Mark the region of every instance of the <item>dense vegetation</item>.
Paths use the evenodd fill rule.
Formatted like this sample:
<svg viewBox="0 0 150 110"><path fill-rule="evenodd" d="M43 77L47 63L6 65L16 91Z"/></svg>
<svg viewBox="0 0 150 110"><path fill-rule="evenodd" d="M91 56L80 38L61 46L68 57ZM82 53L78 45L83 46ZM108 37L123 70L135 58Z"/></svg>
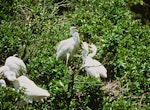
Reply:
<svg viewBox="0 0 150 110"><path fill-rule="evenodd" d="M150 29L149 25L143 25L140 19L134 19L133 12L130 11L129 5L133 1L115 0L48 0L7 0L1 0L0 3L1 10L0 11L0 64L3 65L7 57L14 54L17 54L23 59L27 66L28 72L27 76L41 87L47 89L51 95L44 103L35 102L34 104L30 104L20 107L20 109L45 110L74 110L98 110L100 109L107 110L111 109L116 110L143 110L150 109L150 34ZM69 68L66 67L64 61L56 61L56 56L55 52L57 43L62 40L70 37L69 28L73 25L77 27L79 31L81 41L92 42L98 47L98 52L95 58L105 65L108 71L108 78L100 80L91 77L87 77L84 70L79 70L82 64L81 57L81 50L79 50L76 56L71 59L70 66ZM7 88L0 87L0 110L9 109L19 109L17 101L25 97L21 91L18 92L11 90L11 86ZM133 3L145 3L141 0L137 0Z"/></svg>

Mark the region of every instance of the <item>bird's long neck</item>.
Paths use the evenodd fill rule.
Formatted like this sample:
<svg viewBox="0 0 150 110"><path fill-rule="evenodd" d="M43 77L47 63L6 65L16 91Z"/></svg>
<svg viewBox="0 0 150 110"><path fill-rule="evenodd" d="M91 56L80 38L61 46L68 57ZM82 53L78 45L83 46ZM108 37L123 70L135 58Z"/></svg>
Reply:
<svg viewBox="0 0 150 110"><path fill-rule="evenodd" d="M87 57L88 53L88 51L87 50L83 50L82 53L82 59L84 63Z"/></svg>
<svg viewBox="0 0 150 110"><path fill-rule="evenodd" d="M72 35L72 36L75 41L75 42L79 43L80 41L79 35L78 32L74 32Z"/></svg>
<svg viewBox="0 0 150 110"><path fill-rule="evenodd" d="M97 51L98 50L92 50L92 54L91 52L88 56L92 58L93 57L96 55Z"/></svg>

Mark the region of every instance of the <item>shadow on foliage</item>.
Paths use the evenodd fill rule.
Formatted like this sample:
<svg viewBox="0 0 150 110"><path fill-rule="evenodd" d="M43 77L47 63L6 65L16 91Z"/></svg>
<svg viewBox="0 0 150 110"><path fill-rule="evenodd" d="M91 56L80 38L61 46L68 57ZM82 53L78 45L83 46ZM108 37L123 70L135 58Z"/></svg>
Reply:
<svg viewBox="0 0 150 110"><path fill-rule="evenodd" d="M131 11L135 12L136 14L140 14L140 16L138 15L135 16L135 19L141 19L142 23L145 24L149 23L150 25L149 21L150 23L150 1L148 0L143 0L146 4L147 5L142 5L139 3L135 5L130 6Z"/></svg>

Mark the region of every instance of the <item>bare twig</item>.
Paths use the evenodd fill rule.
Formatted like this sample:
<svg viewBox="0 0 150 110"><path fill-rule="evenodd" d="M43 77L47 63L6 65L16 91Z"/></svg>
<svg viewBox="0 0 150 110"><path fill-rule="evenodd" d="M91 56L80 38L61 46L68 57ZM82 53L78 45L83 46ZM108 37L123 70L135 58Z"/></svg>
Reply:
<svg viewBox="0 0 150 110"><path fill-rule="evenodd" d="M63 7L61 6L65 7L70 5L70 3L65 3L64 0L63 1L56 3L53 9L53 10L50 15L52 18L55 14L55 12L58 8L59 10L59 7Z"/></svg>
<svg viewBox="0 0 150 110"><path fill-rule="evenodd" d="M141 97L140 95L140 100L139 105L141 108L142 104L142 101L145 95L149 93L150 95L150 92L146 92L148 93L143 93Z"/></svg>
<svg viewBox="0 0 150 110"><path fill-rule="evenodd" d="M90 82L75 82L73 83L82 84L90 84L97 85L101 85L99 84L98 84Z"/></svg>

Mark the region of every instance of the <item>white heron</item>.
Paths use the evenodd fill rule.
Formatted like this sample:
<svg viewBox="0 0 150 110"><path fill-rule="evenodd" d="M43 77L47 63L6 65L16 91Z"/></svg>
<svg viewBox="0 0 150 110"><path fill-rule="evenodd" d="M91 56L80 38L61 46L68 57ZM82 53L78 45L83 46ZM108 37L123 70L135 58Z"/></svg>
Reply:
<svg viewBox="0 0 150 110"><path fill-rule="evenodd" d="M88 50L89 52L88 48L88 44L85 42L83 42L82 45L82 50L83 48L82 53L82 59L83 61L82 68L85 68L87 75L93 76L99 78L99 77L106 78L107 78L107 71L105 67L99 62L96 60L92 58L96 52L97 48L95 48L96 46L95 45L91 45L92 54L91 55L89 54L88 56Z"/></svg>
<svg viewBox="0 0 150 110"><path fill-rule="evenodd" d="M50 95L48 91L39 87L31 80L27 77L23 75L21 76L16 79L12 81L15 89L18 90L23 88L24 89L24 93L26 94L28 99L27 100L28 103L32 103L32 102L37 100L39 101L43 101L43 99L49 97Z"/></svg>
<svg viewBox="0 0 150 110"><path fill-rule="evenodd" d="M75 28L77 27L71 27L70 30L70 32L72 36L71 38L64 40L61 41L57 47L57 51L56 55L57 53L56 59L62 58L66 58L66 67L68 65L68 61L70 56L73 56L76 51L79 47L80 40L78 32L79 31Z"/></svg>
<svg viewBox="0 0 150 110"><path fill-rule="evenodd" d="M14 72L16 75L17 76L21 76L19 75L27 73L26 66L24 62L19 58L14 56L11 56L7 58L5 62L4 66L0 67L0 71L1 75L4 74L6 73L4 72L10 71Z"/></svg>
<svg viewBox="0 0 150 110"><path fill-rule="evenodd" d="M2 87L6 87L6 83L5 80L1 79L0 80L0 86Z"/></svg>

